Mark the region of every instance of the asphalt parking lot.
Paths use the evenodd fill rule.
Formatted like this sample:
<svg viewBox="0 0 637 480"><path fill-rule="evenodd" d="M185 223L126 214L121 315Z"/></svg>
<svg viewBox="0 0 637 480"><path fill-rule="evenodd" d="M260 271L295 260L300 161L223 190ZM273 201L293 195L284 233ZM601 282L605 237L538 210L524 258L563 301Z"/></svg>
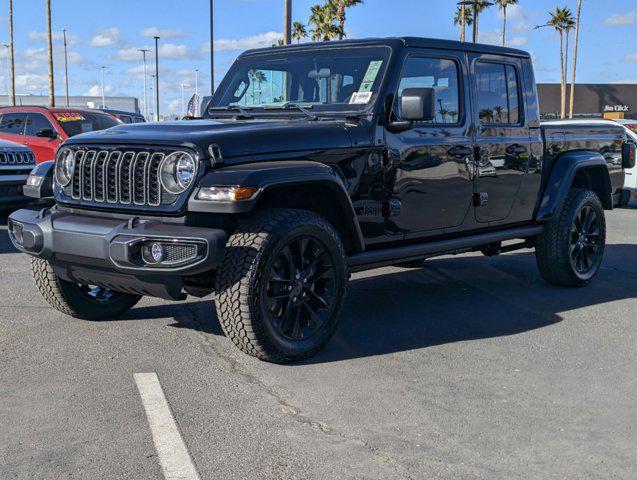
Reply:
<svg viewBox="0 0 637 480"><path fill-rule="evenodd" d="M173 303L146 298L124 319L94 323L68 318L49 307L39 296L31 279L28 258L15 252L9 242L3 220L0 235L0 479L161 479L162 473L134 373L155 372L201 479L632 479L637 478L637 210L617 210L608 214L609 236L604 266L592 287L584 289L558 289L545 284L538 275L532 253L524 251L493 258L478 256L430 259L423 270L388 268L357 275L352 279L340 330L325 352L305 363L283 366L262 363L239 352L222 334L210 299Z"/></svg>

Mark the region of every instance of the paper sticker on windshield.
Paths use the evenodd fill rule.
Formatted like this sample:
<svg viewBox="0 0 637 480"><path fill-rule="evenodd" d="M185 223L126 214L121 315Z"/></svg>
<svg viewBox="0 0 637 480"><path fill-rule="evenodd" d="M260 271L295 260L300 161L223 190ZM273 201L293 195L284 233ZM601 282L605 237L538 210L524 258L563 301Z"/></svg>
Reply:
<svg viewBox="0 0 637 480"><path fill-rule="evenodd" d="M62 122L82 121L86 119L79 113L75 112L64 112L62 113L53 113L53 114L58 121Z"/></svg>
<svg viewBox="0 0 637 480"><path fill-rule="evenodd" d="M378 75L384 61L380 60L370 62L369 66L359 89L359 93L362 92L370 92Z"/></svg>
<svg viewBox="0 0 637 480"><path fill-rule="evenodd" d="M352 96L350 100L350 104L366 104L370 102L373 94L373 92L355 92Z"/></svg>

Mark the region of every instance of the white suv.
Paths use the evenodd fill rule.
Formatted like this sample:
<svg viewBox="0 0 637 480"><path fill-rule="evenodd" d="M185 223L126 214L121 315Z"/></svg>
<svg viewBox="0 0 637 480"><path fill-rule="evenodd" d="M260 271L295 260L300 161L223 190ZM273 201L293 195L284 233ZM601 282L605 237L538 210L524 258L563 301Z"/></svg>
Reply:
<svg viewBox="0 0 637 480"><path fill-rule="evenodd" d="M631 199L630 206L637 206L637 166L630 169L625 169L625 188L631 191ZM637 120L626 119L614 120L625 128L629 140L633 140L637 144Z"/></svg>

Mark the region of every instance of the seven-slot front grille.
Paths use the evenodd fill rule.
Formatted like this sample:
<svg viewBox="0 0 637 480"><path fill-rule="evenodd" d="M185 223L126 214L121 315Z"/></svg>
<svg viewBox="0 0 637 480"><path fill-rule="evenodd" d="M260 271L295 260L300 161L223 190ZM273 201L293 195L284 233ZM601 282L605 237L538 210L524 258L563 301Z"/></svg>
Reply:
<svg viewBox="0 0 637 480"><path fill-rule="evenodd" d="M32 152L0 152L0 165L35 165L35 158Z"/></svg>
<svg viewBox="0 0 637 480"><path fill-rule="evenodd" d="M174 198L162 191L160 180L160 165L166 154L160 152L114 150L83 149L75 151L75 168L73 178L69 187L72 199L98 203L145 206L160 206L163 199L172 201Z"/></svg>

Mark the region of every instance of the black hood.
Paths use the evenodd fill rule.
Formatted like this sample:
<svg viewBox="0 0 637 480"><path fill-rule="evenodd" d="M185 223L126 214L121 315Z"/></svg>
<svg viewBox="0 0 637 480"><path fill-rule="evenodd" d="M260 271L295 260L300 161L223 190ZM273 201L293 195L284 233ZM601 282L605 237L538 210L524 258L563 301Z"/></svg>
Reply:
<svg viewBox="0 0 637 480"><path fill-rule="evenodd" d="M257 120L201 120L170 122L146 123L123 125L104 130L78 135L68 140L66 144L152 145L181 146L194 148L205 157L209 144L219 145L224 158L307 150L348 148L353 144L343 121L308 121L296 119L277 120L259 119Z"/></svg>

